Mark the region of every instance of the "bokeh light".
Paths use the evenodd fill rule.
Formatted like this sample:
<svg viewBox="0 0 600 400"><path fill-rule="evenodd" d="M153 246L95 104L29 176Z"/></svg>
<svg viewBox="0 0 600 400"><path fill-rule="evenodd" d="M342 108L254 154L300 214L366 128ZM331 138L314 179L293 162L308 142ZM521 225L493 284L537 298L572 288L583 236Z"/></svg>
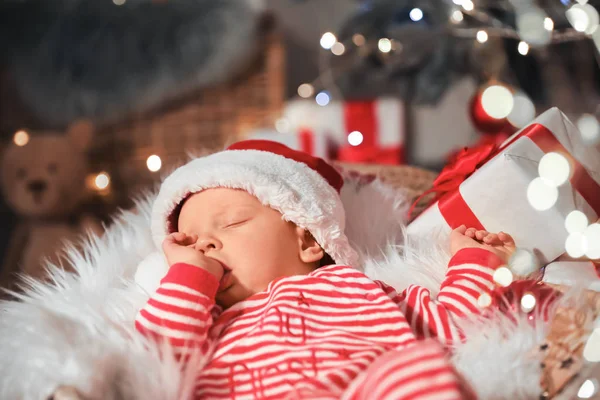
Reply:
<svg viewBox="0 0 600 400"><path fill-rule="evenodd" d="M327 49L331 49L332 46L337 42L337 38L334 34L330 32L325 32L322 36L320 40L320 44L322 48Z"/></svg>
<svg viewBox="0 0 600 400"><path fill-rule="evenodd" d="M315 99L318 105L323 106L324 106L328 105L330 101L330 97L328 92L324 91L321 92L320 92L316 95Z"/></svg>
<svg viewBox="0 0 600 400"><path fill-rule="evenodd" d="M535 6L527 8L524 12L517 13L516 24L517 31L521 39L532 46L543 46L548 44L551 40L551 30L546 29L547 21L546 23L547 15L543 10ZM520 47L518 52L521 52Z"/></svg>
<svg viewBox="0 0 600 400"><path fill-rule="evenodd" d="M577 397L581 399L589 399L591 398L597 393L598 389L598 383L596 379L586 379L580 387L577 394Z"/></svg>
<svg viewBox="0 0 600 400"><path fill-rule="evenodd" d="M349 144L353 146L357 146L361 144L363 141L363 135L361 132L357 131L352 131L352 132L348 134L348 138L347 139Z"/></svg>
<svg viewBox="0 0 600 400"><path fill-rule="evenodd" d="M527 198L530 204L535 210L544 211L549 209L554 206L558 199L558 191L557 187L551 184L543 178L537 177L529 183L527 190Z"/></svg>
<svg viewBox="0 0 600 400"><path fill-rule="evenodd" d="M336 42L331 48L331 50L334 55L339 56L343 55L345 52L345 47L342 43L338 42Z"/></svg>
<svg viewBox="0 0 600 400"><path fill-rule="evenodd" d="M481 97L481 103L484 110L490 117L497 119L502 119L507 117L513 109L514 105L514 98L510 90L504 86L498 85L491 85L484 90Z"/></svg>
<svg viewBox="0 0 600 400"><path fill-rule="evenodd" d="M583 233L579 232L570 233L566 240L565 245L565 249L567 253L570 257L577 258L584 256L587 250L587 241Z"/></svg>
<svg viewBox="0 0 600 400"><path fill-rule="evenodd" d="M488 39L488 33L483 30L481 30L476 33L476 40L480 43L485 43Z"/></svg>
<svg viewBox="0 0 600 400"><path fill-rule="evenodd" d="M529 51L529 46L526 42L522 41L518 43L518 52L522 55L527 55Z"/></svg>
<svg viewBox="0 0 600 400"><path fill-rule="evenodd" d="M582 114L577 121L577 127L581 134L583 142L588 145L595 145L600 139L600 124L598 120L594 115L588 114Z"/></svg>
<svg viewBox="0 0 600 400"><path fill-rule="evenodd" d="M299 96L303 98L307 98L311 97L314 93L314 86L309 83L304 83L300 85L299 86L297 91Z"/></svg>
<svg viewBox="0 0 600 400"><path fill-rule="evenodd" d="M464 16L462 12L460 10L456 10L452 12L451 16L451 20L456 23L459 23L463 21L464 20Z"/></svg>
<svg viewBox="0 0 600 400"><path fill-rule="evenodd" d="M520 302L522 311L527 313L531 311L535 308L537 300L536 300L535 296L531 293L527 293L522 296L522 297Z"/></svg>
<svg viewBox="0 0 600 400"><path fill-rule="evenodd" d="M106 172L102 172L97 175L96 176L94 180L95 187L100 190L102 190L107 189L110 184L110 177Z"/></svg>
<svg viewBox="0 0 600 400"><path fill-rule="evenodd" d="M27 145L30 139L30 138L29 134L25 131L23 130L19 130L14 134L13 139L14 144L20 147Z"/></svg>
<svg viewBox="0 0 600 400"><path fill-rule="evenodd" d="M477 303L480 308L485 308L490 306L492 302L492 300L491 296L487 293L482 293L477 300Z"/></svg>
<svg viewBox="0 0 600 400"><path fill-rule="evenodd" d="M282 133L289 133L291 129L291 125L288 119L286 118L280 118L275 121L275 128L277 132Z"/></svg>
<svg viewBox="0 0 600 400"><path fill-rule="evenodd" d="M361 34L354 34L352 38L353 43L357 46L361 46L365 44L366 42L366 41L365 37Z"/></svg>
<svg viewBox="0 0 600 400"><path fill-rule="evenodd" d="M391 51L392 47L392 43L390 39L386 38L381 38L378 43L378 46L379 50L383 53L388 53Z"/></svg>
<svg viewBox="0 0 600 400"><path fill-rule="evenodd" d="M583 233L588 226L589 222L587 216L582 212L578 210L575 210L570 212L567 216L565 220L565 227L568 233L572 233L576 232Z"/></svg>
<svg viewBox="0 0 600 400"><path fill-rule="evenodd" d="M419 8L414 8L409 12L409 16L411 20L416 22L421 20L423 17L423 11Z"/></svg>
<svg viewBox="0 0 600 400"><path fill-rule="evenodd" d="M554 152L548 152L542 157L538 166L538 170L540 177L546 180L553 185L558 187L566 182L570 176L570 166L568 161L562 154Z"/></svg>
<svg viewBox="0 0 600 400"><path fill-rule="evenodd" d="M586 246L585 252L585 256L591 259L600 259L600 223L593 223L588 226L583 233L584 239Z"/></svg>
<svg viewBox="0 0 600 400"><path fill-rule="evenodd" d="M535 118L536 112L535 105L528 96L524 93L519 91L513 95L513 107L511 111L507 117L508 121L515 127L520 128L524 127L528 124Z"/></svg>
<svg viewBox="0 0 600 400"><path fill-rule="evenodd" d="M500 286L506 287L510 285L513 281L513 274L512 272L509 268L505 267L500 267L494 271L493 278L494 282L495 282Z"/></svg>

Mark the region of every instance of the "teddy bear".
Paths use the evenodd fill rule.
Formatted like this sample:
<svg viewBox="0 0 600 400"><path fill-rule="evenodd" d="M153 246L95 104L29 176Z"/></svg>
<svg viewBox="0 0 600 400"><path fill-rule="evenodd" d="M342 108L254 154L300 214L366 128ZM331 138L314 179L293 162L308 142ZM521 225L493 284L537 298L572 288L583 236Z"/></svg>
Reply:
<svg viewBox="0 0 600 400"><path fill-rule="evenodd" d="M20 137L15 136L14 141L3 148L0 160L0 187L6 203L19 218L19 222L11 235L11 239L0 273L0 287L15 289L15 274L27 275L37 279L44 279L47 260L60 266L61 262L60 252L66 243L79 244L84 233L101 234L102 228L99 220L94 216L80 213L87 195L85 180L89 171L86 152L90 145L93 134L93 127L88 121L79 121L70 125L66 132L20 132Z"/></svg>

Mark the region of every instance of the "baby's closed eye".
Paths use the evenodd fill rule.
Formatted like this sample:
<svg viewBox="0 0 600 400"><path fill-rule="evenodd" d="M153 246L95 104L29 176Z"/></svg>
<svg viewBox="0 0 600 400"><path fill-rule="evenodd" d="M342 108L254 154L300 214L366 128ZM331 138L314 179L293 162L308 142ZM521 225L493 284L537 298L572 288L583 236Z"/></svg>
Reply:
<svg viewBox="0 0 600 400"><path fill-rule="evenodd" d="M223 229L237 227L243 225L251 220L252 218L251 216L245 213L244 214L240 213L236 213L231 215L224 219L223 220L220 225Z"/></svg>
<svg viewBox="0 0 600 400"><path fill-rule="evenodd" d="M249 221L249 219L250 218L246 219L233 220L225 224L224 228L228 228L237 227L242 225Z"/></svg>

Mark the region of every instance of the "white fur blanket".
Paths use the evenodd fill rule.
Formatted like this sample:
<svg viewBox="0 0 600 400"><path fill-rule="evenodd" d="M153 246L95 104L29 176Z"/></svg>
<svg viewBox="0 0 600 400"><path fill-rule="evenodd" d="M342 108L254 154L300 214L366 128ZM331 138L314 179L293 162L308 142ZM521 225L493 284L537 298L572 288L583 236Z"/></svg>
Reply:
<svg viewBox="0 0 600 400"><path fill-rule="evenodd" d="M158 348L142 339L134 330L134 315L149 296L133 281L139 263L155 251L149 228L151 196L137 204L137 212L126 211L120 214L104 236L89 238L83 255L71 248L66 251L76 267L76 274L68 274L50 265L51 284L25 280L25 290L16 301L0 302L0 399L46 399L61 386L76 388L83 400L141 399L172 400L189 398L193 383L194 371L181 371L167 347ZM343 194L350 218L347 231L352 241L361 249L365 272L373 278L384 280L400 290L413 282L435 290L443 278L448 255L444 247L430 239L426 243L412 241L399 230L406 208L401 195L384 187L377 181L369 185L346 185ZM482 399L537 399L540 395L540 359L531 352L545 337L545 327L534 328L524 320L515 325L505 317L464 326L468 340L453 351L453 361ZM389 243L382 250L381 243Z"/></svg>

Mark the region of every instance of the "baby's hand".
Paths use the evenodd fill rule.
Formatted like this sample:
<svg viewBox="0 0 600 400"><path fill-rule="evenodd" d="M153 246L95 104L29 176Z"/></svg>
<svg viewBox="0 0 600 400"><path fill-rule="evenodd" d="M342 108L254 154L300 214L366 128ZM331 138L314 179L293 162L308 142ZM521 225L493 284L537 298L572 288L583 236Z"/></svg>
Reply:
<svg viewBox="0 0 600 400"><path fill-rule="evenodd" d="M450 238L450 242L451 254L453 255L463 248L480 248L488 250L500 257L503 261L507 263L516 248L515 242L511 236L503 232L496 234L488 232L484 230L477 230L474 228L467 228L463 225L451 231Z"/></svg>
<svg viewBox="0 0 600 400"><path fill-rule="evenodd" d="M214 275L219 280L223 277L224 271L220 262L212 258L205 256L203 252L195 249L195 245L198 239L196 235L189 236L181 232L176 232L167 236L163 242L163 250L167 259L169 266L179 263L184 263L201 268Z"/></svg>

